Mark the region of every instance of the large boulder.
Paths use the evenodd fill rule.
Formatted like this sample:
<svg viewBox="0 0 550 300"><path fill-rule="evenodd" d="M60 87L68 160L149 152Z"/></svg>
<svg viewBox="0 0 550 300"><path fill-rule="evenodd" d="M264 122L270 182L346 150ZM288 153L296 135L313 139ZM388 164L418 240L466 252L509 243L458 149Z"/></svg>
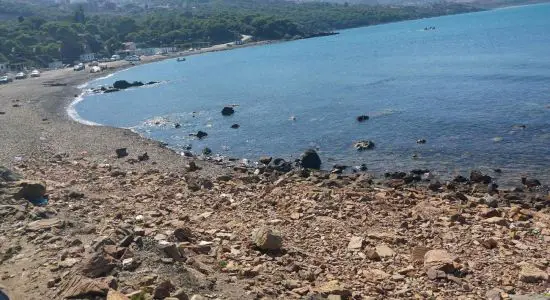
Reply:
<svg viewBox="0 0 550 300"><path fill-rule="evenodd" d="M261 227L256 229L252 233L252 240L254 244L259 248L263 250L272 251L279 251L282 246L282 237L279 232L273 230L267 227Z"/></svg>
<svg viewBox="0 0 550 300"><path fill-rule="evenodd" d="M44 198L46 191L46 184L38 181L22 181L19 185L20 189L15 196L15 198L19 199L23 198L30 201L35 201Z"/></svg>
<svg viewBox="0 0 550 300"><path fill-rule="evenodd" d="M235 111L233 107L227 106L228 107L224 107L221 112L223 116L228 116L233 115Z"/></svg>
<svg viewBox="0 0 550 300"><path fill-rule="evenodd" d="M302 154L301 158L300 163L303 168L312 169L320 169L321 163L322 163L320 158L316 151L312 149L308 149Z"/></svg>

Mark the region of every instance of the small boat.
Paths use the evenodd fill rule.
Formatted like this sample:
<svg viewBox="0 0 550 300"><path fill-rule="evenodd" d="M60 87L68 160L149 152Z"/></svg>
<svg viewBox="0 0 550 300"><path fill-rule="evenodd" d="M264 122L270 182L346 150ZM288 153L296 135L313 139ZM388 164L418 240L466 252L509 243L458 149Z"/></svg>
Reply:
<svg viewBox="0 0 550 300"><path fill-rule="evenodd" d="M179 57L178 56L177 61L180 62L186 61L186 58L184 57Z"/></svg>

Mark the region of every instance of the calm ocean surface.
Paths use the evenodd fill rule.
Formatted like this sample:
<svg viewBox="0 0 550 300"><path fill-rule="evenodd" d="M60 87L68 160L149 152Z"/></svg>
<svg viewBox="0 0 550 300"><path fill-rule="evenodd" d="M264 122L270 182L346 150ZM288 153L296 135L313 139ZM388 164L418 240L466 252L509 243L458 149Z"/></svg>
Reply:
<svg viewBox="0 0 550 300"><path fill-rule="evenodd" d="M377 173L426 167L445 178L477 167L494 176L492 168L501 168L503 172L498 179L500 183L518 183L520 175L536 176L547 184L550 180L550 3L476 13L403 22L343 31L340 35L192 56L183 63L174 59L139 66L90 83L89 87L112 84L116 80L163 81L161 84L107 94L87 96L74 107L82 119L106 125L131 128L148 137L165 142L177 150L189 144L197 154L207 145L215 154L252 159L267 155L289 159L298 157L303 150L312 147L318 149L325 169L336 163L355 165L366 163L369 169ZM356 152L352 142L368 138L377 144L373 151ZM232 117L223 117L219 111L227 104L238 104ZM188 136L199 130L206 131L209 137L199 141ZM370 120L359 124L355 118L361 114L370 115ZM427 139L427 144L418 145L416 139ZM168 122L154 125L155 118ZM435 26L436 30L423 31L427 26ZM239 129L229 128L234 123L241 124ZM181 128L174 128L174 122L181 123Z"/></svg>

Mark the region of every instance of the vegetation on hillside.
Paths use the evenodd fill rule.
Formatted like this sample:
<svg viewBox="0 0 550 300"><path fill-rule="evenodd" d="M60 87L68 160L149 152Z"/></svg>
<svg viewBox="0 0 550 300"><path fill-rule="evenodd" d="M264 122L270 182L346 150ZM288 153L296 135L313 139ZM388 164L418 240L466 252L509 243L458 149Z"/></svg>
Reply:
<svg viewBox="0 0 550 300"><path fill-rule="evenodd" d="M78 60L79 55L90 51L107 57L120 48L123 42L131 41L142 47L180 46L191 43L204 42L215 44L233 41L242 34L251 35L260 40L273 40L298 38L323 31L348 28L418 18L465 12L475 10L467 6L455 4L439 4L422 7L392 7L330 4L326 3L298 3L279 1L271 1L267 2L246 0L200 2L193 6L187 6L176 9L153 9L133 8L140 13L132 14L109 14L86 11L84 7L74 7L69 11L60 10L53 12L51 6L40 9L35 5L26 4L14 5L12 0L0 0L0 14L13 16L10 20L0 23L0 57L4 56L11 62L25 62L30 64L43 66L54 60L61 60L68 63Z"/></svg>

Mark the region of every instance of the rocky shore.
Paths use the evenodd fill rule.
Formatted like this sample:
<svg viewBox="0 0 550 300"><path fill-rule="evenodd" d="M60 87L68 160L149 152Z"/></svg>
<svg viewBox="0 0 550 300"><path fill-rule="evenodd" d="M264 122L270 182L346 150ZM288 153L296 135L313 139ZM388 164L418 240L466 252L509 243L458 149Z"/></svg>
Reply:
<svg viewBox="0 0 550 300"><path fill-rule="evenodd" d="M90 79L92 75L63 70L45 74L40 78L0 87L1 127L0 179L0 285L12 299L406 299L547 299L549 291L550 253L549 192L526 178L521 189L501 190L484 174L478 172L443 183L430 179L425 170L389 173L383 178L376 178L363 171L353 174L339 174L340 167L329 173L304 168L276 159L265 159L255 168L246 167L237 162L219 162L199 157L185 157L127 130L79 124L67 118L65 108L72 96L78 93L77 85ZM320 162L310 152L305 167L317 167ZM114 152L119 148L127 148L126 155Z"/></svg>

